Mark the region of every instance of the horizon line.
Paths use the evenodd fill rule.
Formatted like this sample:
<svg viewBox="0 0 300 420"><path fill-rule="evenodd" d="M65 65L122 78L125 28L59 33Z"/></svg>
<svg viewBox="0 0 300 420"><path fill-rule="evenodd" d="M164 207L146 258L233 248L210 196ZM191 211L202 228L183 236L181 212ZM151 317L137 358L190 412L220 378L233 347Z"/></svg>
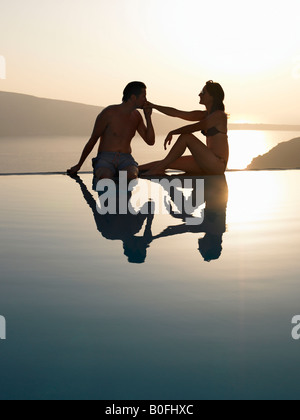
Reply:
<svg viewBox="0 0 300 420"><path fill-rule="evenodd" d="M57 172L36 172L4 173L0 173L0 177L13 176L49 176L60 175L67 176L71 178L77 178L75 177L71 177L67 172L59 171ZM291 171L300 170L300 167L296 167L294 168L276 168L254 169L230 169L226 170L225 175L226 173L235 172L250 172L273 171ZM83 171L78 174L78 176L83 175L93 175L93 171ZM180 173L177 172L179 171L172 171L175 172L173 176L184 176L184 174ZM205 177L198 175L200 176L195 175L195 177ZM191 177L191 175L187 175L185 176ZM172 173L170 170L169 174Z"/></svg>
<svg viewBox="0 0 300 420"><path fill-rule="evenodd" d="M37 99L61 102L65 102L67 103L85 106L105 109L105 106L101 105L97 105L89 104L81 102L73 101L66 99L48 98L50 97L37 96L33 94L16 92L0 90L0 93L4 93L16 95L27 96ZM229 121L229 126L239 127L245 126L249 127L262 126L269 127L267 126L282 127L292 127L296 130L294 131L300 131L300 124L292 124L282 123L278 124L274 123L253 123L249 122L237 123L230 123ZM155 115L161 115L160 113L154 110ZM1 138L1 133L0 136Z"/></svg>

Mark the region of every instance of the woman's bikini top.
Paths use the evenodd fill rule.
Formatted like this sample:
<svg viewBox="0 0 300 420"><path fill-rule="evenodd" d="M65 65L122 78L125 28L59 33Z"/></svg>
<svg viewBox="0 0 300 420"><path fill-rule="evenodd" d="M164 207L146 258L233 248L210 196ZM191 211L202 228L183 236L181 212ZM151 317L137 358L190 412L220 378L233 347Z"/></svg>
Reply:
<svg viewBox="0 0 300 420"><path fill-rule="evenodd" d="M206 131L201 131L202 134L207 137L212 137L218 134L228 134L223 132L222 132L217 129L216 127L213 127L211 128Z"/></svg>

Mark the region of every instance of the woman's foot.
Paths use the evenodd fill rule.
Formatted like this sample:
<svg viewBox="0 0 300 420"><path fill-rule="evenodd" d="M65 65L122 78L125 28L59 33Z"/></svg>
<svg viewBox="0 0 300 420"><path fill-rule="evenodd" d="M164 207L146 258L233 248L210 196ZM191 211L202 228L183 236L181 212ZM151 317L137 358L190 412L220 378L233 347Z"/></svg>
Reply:
<svg viewBox="0 0 300 420"><path fill-rule="evenodd" d="M161 165L157 165L145 173L144 172L144 176L164 176L166 171L166 169L163 165L159 164Z"/></svg>
<svg viewBox="0 0 300 420"><path fill-rule="evenodd" d="M139 171L143 173L144 173L150 170L156 166L161 162L159 161L154 161L156 162L147 163L149 164L139 165Z"/></svg>

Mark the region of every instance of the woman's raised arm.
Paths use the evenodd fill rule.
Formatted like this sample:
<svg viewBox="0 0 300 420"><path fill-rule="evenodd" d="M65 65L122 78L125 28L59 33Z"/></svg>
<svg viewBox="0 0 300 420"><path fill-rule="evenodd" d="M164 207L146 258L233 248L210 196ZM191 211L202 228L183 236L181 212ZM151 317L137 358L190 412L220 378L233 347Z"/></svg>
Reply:
<svg viewBox="0 0 300 420"><path fill-rule="evenodd" d="M154 104L153 104L149 102L144 106L146 107L150 107L157 110L162 113L168 116L178 118L189 121L200 121L206 118L207 116L207 111L194 111L188 112L175 109L176 108L162 106Z"/></svg>

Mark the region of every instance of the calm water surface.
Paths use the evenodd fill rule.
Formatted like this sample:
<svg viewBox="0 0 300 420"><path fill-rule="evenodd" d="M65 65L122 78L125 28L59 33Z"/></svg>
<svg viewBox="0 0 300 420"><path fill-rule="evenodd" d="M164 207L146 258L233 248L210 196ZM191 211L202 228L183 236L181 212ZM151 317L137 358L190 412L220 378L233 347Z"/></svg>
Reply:
<svg viewBox="0 0 300 420"><path fill-rule="evenodd" d="M81 137L47 137L25 138L0 138L0 173L48 172L63 172L67 169L76 164L88 139ZM228 169L244 169L250 164L253 158L266 153L279 143L287 141L300 136L300 132L264 131L237 131L229 131L230 159L228 165ZM165 136L158 136L155 147L148 147L141 138L137 137L133 142L133 155L140 165L154 160L159 160L167 156L163 147ZM87 171L92 171L91 159L96 153L96 148L81 169ZM205 142L205 138L198 132L197 137Z"/></svg>
<svg viewBox="0 0 300 420"><path fill-rule="evenodd" d="M300 312L299 246L300 240L299 193L300 171L228 173L225 178L205 178L205 201L202 206L203 225L187 226L184 218L177 214L148 216L116 215L100 216L96 210L97 193L92 189L92 176L84 175L77 182L65 176L22 176L0 177L1 206L0 241L0 312L7 320L7 341L0 341L0 399L283 399L298 399L300 386L300 342L291 340L292 317ZM143 180L142 187L151 182Z"/></svg>

